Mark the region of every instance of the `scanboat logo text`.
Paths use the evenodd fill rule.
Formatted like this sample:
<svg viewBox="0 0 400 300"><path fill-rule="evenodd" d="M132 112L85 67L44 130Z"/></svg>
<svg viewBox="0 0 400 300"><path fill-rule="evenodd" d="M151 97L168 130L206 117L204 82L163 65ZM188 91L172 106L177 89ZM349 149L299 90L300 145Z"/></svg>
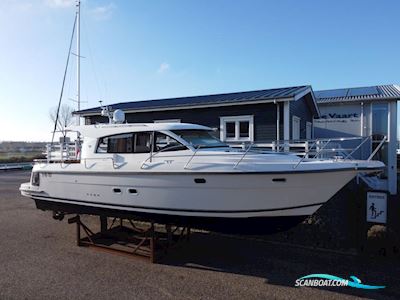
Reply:
<svg viewBox="0 0 400 300"><path fill-rule="evenodd" d="M295 285L297 287L338 287L338 286L342 287L346 286L355 288L364 289L382 289L386 286L377 286L362 284L360 279L355 276L350 276L350 280L335 276L327 274L312 274L310 275L304 276L296 280Z"/></svg>

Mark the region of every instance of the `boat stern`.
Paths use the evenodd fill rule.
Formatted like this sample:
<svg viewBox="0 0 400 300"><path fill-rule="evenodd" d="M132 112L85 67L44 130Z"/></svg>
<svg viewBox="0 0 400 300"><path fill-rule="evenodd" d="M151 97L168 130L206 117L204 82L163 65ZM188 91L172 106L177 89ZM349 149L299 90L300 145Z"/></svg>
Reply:
<svg viewBox="0 0 400 300"><path fill-rule="evenodd" d="M19 188L20 191L22 196L29 197L31 197L33 194L42 193L38 186L34 186L30 183L32 182L25 182L27 183L22 183Z"/></svg>
<svg viewBox="0 0 400 300"><path fill-rule="evenodd" d="M19 189L21 193L21 195L26 197L30 197L35 194L39 194L44 192L40 186L40 176L39 172L35 172L34 169L31 174L30 182L23 183L21 184Z"/></svg>

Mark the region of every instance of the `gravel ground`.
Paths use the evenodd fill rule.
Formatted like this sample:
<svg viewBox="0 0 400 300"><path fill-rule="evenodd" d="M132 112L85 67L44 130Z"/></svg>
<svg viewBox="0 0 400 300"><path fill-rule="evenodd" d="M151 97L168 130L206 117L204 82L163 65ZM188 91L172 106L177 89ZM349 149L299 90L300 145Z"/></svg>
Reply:
<svg viewBox="0 0 400 300"><path fill-rule="evenodd" d="M181 244L175 251L168 254L157 265L133 258L97 251L91 248L77 247L75 243L75 226L53 220L50 213L37 210L31 200L20 196L18 189L19 184L29 180L29 173L21 171L0 172L0 299L108 299L113 298L128 299L228 299L318 299L355 298L360 297L386 299L400 299L400 261L357 257L305 249L258 241L250 239L213 234L197 233L193 234L190 242ZM311 273L327 273L346 278L354 274L366 284L388 286L383 290L377 291L359 290L348 287L324 288L294 288L295 279Z"/></svg>

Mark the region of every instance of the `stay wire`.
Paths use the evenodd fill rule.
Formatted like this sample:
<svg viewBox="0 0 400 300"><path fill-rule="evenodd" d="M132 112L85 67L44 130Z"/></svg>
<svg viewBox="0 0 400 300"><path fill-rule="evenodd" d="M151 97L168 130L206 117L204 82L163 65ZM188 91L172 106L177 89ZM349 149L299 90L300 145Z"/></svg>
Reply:
<svg viewBox="0 0 400 300"><path fill-rule="evenodd" d="M68 54L66 62L66 65L63 78L62 86L60 95L57 109L56 118L54 125L54 129L52 135L51 146L53 145L55 133L57 128L57 124L59 116L59 113L63 95L64 89L67 73L69 63L69 59L70 59L73 40L75 33L76 24L77 20L77 13L75 16L71 38L69 47Z"/></svg>

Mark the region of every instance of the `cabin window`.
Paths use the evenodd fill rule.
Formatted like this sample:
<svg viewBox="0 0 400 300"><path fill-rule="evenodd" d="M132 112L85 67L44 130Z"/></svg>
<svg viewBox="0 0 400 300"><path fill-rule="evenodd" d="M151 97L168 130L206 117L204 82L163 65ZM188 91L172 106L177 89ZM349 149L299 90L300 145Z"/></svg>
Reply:
<svg viewBox="0 0 400 300"><path fill-rule="evenodd" d="M151 133L147 132L139 132L134 135L135 140L134 145L134 153L148 153L150 152L151 142L150 144L151 137Z"/></svg>
<svg viewBox="0 0 400 300"><path fill-rule="evenodd" d="M190 129L188 130L173 130L172 132L179 136L182 139L195 148L209 148L224 147L228 147L228 145L222 142L211 134L212 132L205 130L194 130Z"/></svg>
<svg viewBox="0 0 400 300"><path fill-rule="evenodd" d="M233 142L250 141L254 141L254 118L251 114L247 116L238 116L220 117L220 139L223 141Z"/></svg>
<svg viewBox="0 0 400 300"><path fill-rule="evenodd" d="M139 132L137 133L129 133L110 136L101 138L98 145L97 149L97 153L149 153L151 145L151 132Z"/></svg>
<svg viewBox="0 0 400 300"><path fill-rule="evenodd" d="M120 135L119 135L108 137L107 153L132 153L133 151L133 134L122 134Z"/></svg>
<svg viewBox="0 0 400 300"><path fill-rule="evenodd" d="M173 138L163 133L159 132L155 132L154 141L154 151L156 152L163 151L161 152L168 151L172 151L185 150L188 148Z"/></svg>
<svg viewBox="0 0 400 300"><path fill-rule="evenodd" d="M31 184L34 186L39 186L40 184L40 174L37 172L32 172L31 175Z"/></svg>

